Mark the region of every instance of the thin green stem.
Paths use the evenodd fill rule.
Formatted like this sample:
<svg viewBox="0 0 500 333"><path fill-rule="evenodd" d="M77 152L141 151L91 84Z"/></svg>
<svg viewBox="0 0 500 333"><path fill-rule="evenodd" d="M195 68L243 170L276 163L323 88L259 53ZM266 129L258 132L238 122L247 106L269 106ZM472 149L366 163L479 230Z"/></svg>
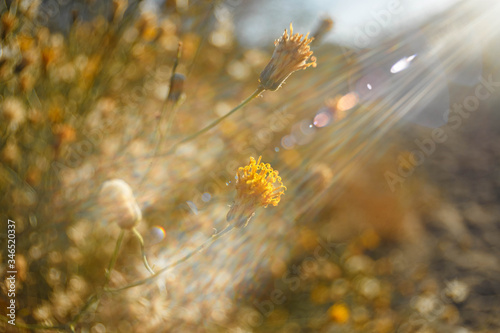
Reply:
<svg viewBox="0 0 500 333"><path fill-rule="evenodd" d="M260 87L254 91L248 98L243 101L237 106L225 115L217 119L205 127L198 131L179 141L171 147L171 148L167 153L158 155L156 156L169 155L177 149L179 145L190 141L194 139L208 131L216 126L224 120L242 108L255 98L261 94L265 90Z"/></svg>
<svg viewBox="0 0 500 333"><path fill-rule="evenodd" d="M99 292L99 293L91 295L85 304L76 315L70 322L69 324L68 324L73 333L74 331L75 333L75 324L77 324L78 323L80 319L90 306L97 302L99 302L101 295L102 297L102 292Z"/></svg>
<svg viewBox="0 0 500 333"><path fill-rule="evenodd" d="M263 88L258 88L250 96L229 112L225 115L219 118L197 132L185 138L177 143L174 147L192 140L208 131L233 114L240 109L246 105L252 100L263 92Z"/></svg>
<svg viewBox="0 0 500 333"><path fill-rule="evenodd" d="M182 45L179 41L176 58L174 62L170 79L170 86L168 94L162 104L160 112L160 116L156 124L154 132L157 136L157 140L153 149L153 153L151 157L153 158L150 163L147 169L144 173L141 181L139 185L139 189L145 180L147 176L153 167L154 159L156 156L164 137L168 136L176 112L176 108L179 101L172 101L172 92L174 87L176 70L178 66L181 55ZM161 131L161 125L166 114L168 114L167 127L164 135ZM170 114L168 111L170 105L172 105Z"/></svg>
<svg viewBox="0 0 500 333"><path fill-rule="evenodd" d="M194 139L208 131L230 116L237 111L246 105L266 89L259 87L254 93L225 115L219 118L197 132L190 135L174 144L167 152L159 154L156 153L156 147L153 153L140 158L148 159L170 155L175 152L179 145L185 143ZM122 163L115 158L115 162L107 165L108 166L114 165L116 163ZM145 172L142 178L144 182L144 180L149 170ZM151 169L151 163L149 167Z"/></svg>
<svg viewBox="0 0 500 333"><path fill-rule="evenodd" d="M112 256L105 275L105 281L103 289L106 289L110 281L110 276L113 269L116 263L118 256L119 250L123 241L124 236L126 232L122 229L118 237L113 254ZM85 304L71 321L70 320L69 326L72 331L74 331L74 326L80 319L90 306L94 304L99 302L102 295L103 291L97 293L90 296Z"/></svg>
<svg viewBox="0 0 500 333"><path fill-rule="evenodd" d="M182 44L183 43L179 42L176 57L172 68L172 72L170 78L169 92L162 105L160 114L160 118L156 125L155 132L159 133L159 137L154 150L154 155L155 155L161 143L163 136L168 136L169 126L167 123L167 129L164 135L161 132L160 127L163 120L164 116L167 112L168 108L167 107L171 104L168 102L172 102L172 92L174 87L176 70L178 66L181 55L182 48ZM176 102L174 102L173 107L168 120L169 124L173 119L173 115L175 112Z"/></svg>
<svg viewBox="0 0 500 333"><path fill-rule="evenodd" d="M122 229L117 240L115 248L106 273L105 278L104 289L108 286L110 278L111 271L112 271L116 262L118 255L124 236L125 231Z"/></svg>
<svg viewBox="0 0 500 333"><path fill-rule="evenodd" d="M165 131L165 136L168 137L172 128L172 126L174 122L175 117L177 114L178 107L181 103L181 100L179 100L175 102L174 103L169 114Z"/></svg>
<svg viewBox="0 0 500 333"><path fill-rule="evenodd" d="M145 266L150 273L154 275L155 273L148 263L145 251L144 241L141 235L137 229L135 228L132 229L132 230L134 234L135 234L139 241L141 246L141 250L142 254L143 262Z"/></svg>
<svg viewBox="0 0 500 333"><path fill-rule="evenodd" d="M121 231L106 275L106 280L104 289L90 296L85 304L78 313L68 324L57 326L52 326L36 325L16 323L16 326L23 328L32 329L59 330L70 330L71 332L75 332L75 326L88 309L94 304L99 302L103 294L108 293L115 293L141 285L152 281L166 271L186 261L193 256L207 248L217 240L229 232L233 229L233 225L228 225L225 229L211 236L210 238L195 249L181 258L166 266L157 272L155 273L149 268L143 250L143 257L145 261L145 265L152 274L150 277L135 282L116 289L108 289L107 286L109 282L110 273L115 264L124 235L124 230ZM144 242L142 236L134 228L132 230L139 240L143 249ZM0 320L7 322L9 320L0 314Z"/></svg>
<svg viewBox="0 0 500 333"><path fill-rule="evenodd" d="M213 243L221 237L229 232L233 229L233 225L229 225L220 232L211 236L210 238L195 249L179 259L164 267L151 276L147 278L137 281L119 288L113 289L107 289L106 292L118 292L138 286L152 281L158 277L159 275L172 268L186 261L193 256L198 253L202 251Z"/></svg>

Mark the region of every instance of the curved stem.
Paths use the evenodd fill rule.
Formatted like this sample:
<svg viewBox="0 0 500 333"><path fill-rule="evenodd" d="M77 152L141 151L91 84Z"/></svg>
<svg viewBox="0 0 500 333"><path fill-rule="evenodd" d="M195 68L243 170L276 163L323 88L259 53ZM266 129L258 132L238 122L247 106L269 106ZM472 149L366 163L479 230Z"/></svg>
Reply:
<svg viewBox="0 0 500 333"><path fill-rule="evenodd" d="M163 101L160 108L160 113L159 118L155 125L153 132L157 138L153 152L152 157L154 158L163 140L163 137L168 135L169 129L171 125L167 125L167 129L165 134L163 135L161 131L161 125L163 121L164 117L168 112L168 107L173 103L172 111L169 117L169 124L173 119L173 113L175 113L175 109L178 101L176 102L171 99L172 93L172 89L174 85L174 79L181 55L182 44L183 43L179 42L176 57L172 68L172 72L170 78L170 82L169 91L167 96ZM122 147L118 150L121 152L117 157L121 157L126 151L124 148L137 138L137 135L135 135L125 143L120 146ZM151 169L153 163L152 161L148 168L144 174L142 178L144 180Z"/></svg>
<svg viewBox="0 0 500 333"><path fill-rule="evenodd" d="M193 256L198 253L202 251L213 243L221 237L226 234L233 229L233 225L229 225L220 232L211 236L210 238L195 249L179 259L164 267L151 276L147 278L137 281L119 288L113 289L106 289L105 292L117 292L135 287L152 281L160 275L169 269L174 267L186 261Z"/></svg>
<svg viewBox="0 0 500 333"><path fill-rule="evenodd" d="M180 98L180 100L179 101L173 102L173 107L172 105L171 111L168 116L165 132L164 136L168 137L172 128L176 114L177 114L178 106L182 103Z"/></svg>
<svg viewBox="0 0 500 333"><path fill-rule="evenodd" d="M217 119L205 127L198 131L181 140L174 144L170 150L166 153L157 155L157 156L168 155L174 152L178 146L182 144L190 141L194 139L208 131L216 126L221 122L227 118L246 105L256 97L260 95L265 89L258 87L249 97L243 101L237 106L225 115Z"/></svg>
<svg viewBox="0 0 500 333"><path fill-rule="evenodd" d="M168 136L173 119L175 114L177 103L179 101L172 101L172 92L174 87L175 81L175 76L181 55L182 45L179 41L176 58L173 65L172 72L170 78L169 90L168 94L163 103L161 107L160 116L155 128L154 132L158 133L158 139L155 145L153 152L153 157L155 157L164 136ZM172 108L167 121L167 127L164 135L161 132L161 124L163 121L164 117L168 112L168 106L172 104L173 102ZM145 177L151 168L151 164L149 168L145 174L143 178Z"/></svg>
<svg viewBox="0 0 500 333"><path fill-rule="evenodd" d="M122 229L117 240L113 254L111 259L106 273L105 278L104 288L106 288L109 283L111 271L112 271L116 262L118 255L119 249L123 240L124 236L124 230Z"/></svg>
<svg viewBox="0 0 500 333"><path fill-rule="evenodd" d="M115 266L119 251L124 237L125 232L122 228L119 235L116 243L115 248L106 272L105 277L104 289L106 289L109 283L110 279L111 272ZM95 303L100 301L100 297L102 296L102 292L100 292L95 294L91 295L85 304L70 322L69 325L70 329L74 332L74 326L80 319L82 315L86 312L89 307Z"/></svg>
<svg viewBox="0 0 500 333"><path fill-rule="evenodd" d="M211 236L210 238L195 249L184 256L155 273L150 270L153 274L149 277L124 286L116 289L107 289L110 273L115 264L124 235L124 230L121 231L106 275L106 280L104 289L90 296L85 304L75 316L68 324L57 326L52 326L36 325L16 323L16 326L29 329L62 330L70 330L71 332L75 332L75 326L86 311L94 304L100 301L102 295L106 293L111 293L118 292L138 286L146 283L152 281L167 270L176 266L186 261L196 254L202 251L224 235L231 231L234 228L233 225L229 225L220 232ZM133 231L140 241L142 247L144 243L141 235L134 228ZM6 317L0 315L0 320L7 321ZM144 264L148 264L146 260Z"/></svg>
<svg viewBox="0 0 500 333"><path fill-rule="evenodd" d="M99 302L102 292L99 292L99 293L91 295L85 304L70 322L69 326L72 332L75 332L75 325L80 319L90 306L97 302Z"/></svg>
<svg viewBox="0 0 500 333"><path fill-rule="evenodd" d="M145 252L144 240L139 232L136 228L133 228L132 230L134 234L135 234L139 241L141 246L141 250L142 254L143 262L148 271L152 274L156 274L155 273L148 263L147 258Z"/></svg>

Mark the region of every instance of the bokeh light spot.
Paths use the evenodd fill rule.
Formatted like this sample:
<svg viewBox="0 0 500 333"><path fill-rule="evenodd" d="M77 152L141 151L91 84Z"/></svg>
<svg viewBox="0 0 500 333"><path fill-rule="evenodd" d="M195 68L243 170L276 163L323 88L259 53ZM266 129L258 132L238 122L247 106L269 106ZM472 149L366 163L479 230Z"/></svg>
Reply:
<svg viewBox="0 0 500 333"><path fill-rule="evenodd" d="M295 137L291 135L287 135L282 138L281 143L282 147L286 149L291 149L295 146L296 142Z"/></svg>
<svg viewBox="0 0 500 333"><path fill-rule="evenodd" d="M150 242L153 243L158 243L162 241L165 237L166 233L163 227L159 226L153 226L150 230Z"/></svg>
<svg viewBox="0 0 500 333"><path fill-rule="evenodd" d="M358 97L356 93L352 92L349 93L340 98L337 104L337 109L341 111L345 111L350 109L354 107L358 102ZM369 89L372 89L370 84L366 84Z"/></svg>
<svg viewBox="0 0 500 333"><path fill-rule="evenodd" d="M332 119L332 114L326 111L321 111L314 117L314 121L313 123L315 127L320 128L324 127L330 124Z"/></svg>
<svg viewBox="0 0 500 333"><path fill-rule="evenodd" d="M401 59L392 66L390 72L394 74L395 74L404 70L408 68L411 62L415 59L416 55L415 53L414 55L407 57Z"/></svg>
<svg viewBox="0 0 500 333"><path fill-rule="evenodd" d="M202 197L202 201L207 202L209 202L211 199L211 194L207 192L206 192L204 193L203 193Z"/></svg>

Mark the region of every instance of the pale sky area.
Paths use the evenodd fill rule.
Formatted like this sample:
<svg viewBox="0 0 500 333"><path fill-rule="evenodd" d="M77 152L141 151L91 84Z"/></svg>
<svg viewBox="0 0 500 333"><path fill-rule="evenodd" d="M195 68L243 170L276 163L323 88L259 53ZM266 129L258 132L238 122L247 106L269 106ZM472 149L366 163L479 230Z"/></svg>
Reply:
<svg viewBox="0 0 500 333"><path fill-rule="evenodd" d="M234 6L234 13L236 17L236 33L243 43L247 43L251 45L257 45L261 42L267 42L267 35L275 36L292 22L298 31L312 31L316 25L318 19L323 15L328 15L335 20L335 30L329 35L328 40L351 46L359 33L371 28L380 30L380 32L375 31L373 40L388 34L393 34L411 27L448 8L460 0L319 0L304 1L274 0L272 1L257 1L250 6L250 10ZM228 3L238 4L240 0L233 0ZM385 15L379 13L389 13L386 20Z"/></svg>

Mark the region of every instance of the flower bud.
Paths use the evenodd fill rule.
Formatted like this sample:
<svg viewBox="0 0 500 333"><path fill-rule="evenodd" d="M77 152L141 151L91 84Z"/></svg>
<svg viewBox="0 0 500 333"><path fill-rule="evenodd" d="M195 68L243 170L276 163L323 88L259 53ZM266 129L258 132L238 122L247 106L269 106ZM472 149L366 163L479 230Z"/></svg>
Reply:
<svg viewBox="0 0 500 333"><path fill-rule="evenodd" d="M104 217L109 223L116 222L121 229L132 229L139 223L142 218L142 214L133 194L131 187L124 181L120 179L113 179L103 183L99 195L99 204L104 208Z"/></svg>

